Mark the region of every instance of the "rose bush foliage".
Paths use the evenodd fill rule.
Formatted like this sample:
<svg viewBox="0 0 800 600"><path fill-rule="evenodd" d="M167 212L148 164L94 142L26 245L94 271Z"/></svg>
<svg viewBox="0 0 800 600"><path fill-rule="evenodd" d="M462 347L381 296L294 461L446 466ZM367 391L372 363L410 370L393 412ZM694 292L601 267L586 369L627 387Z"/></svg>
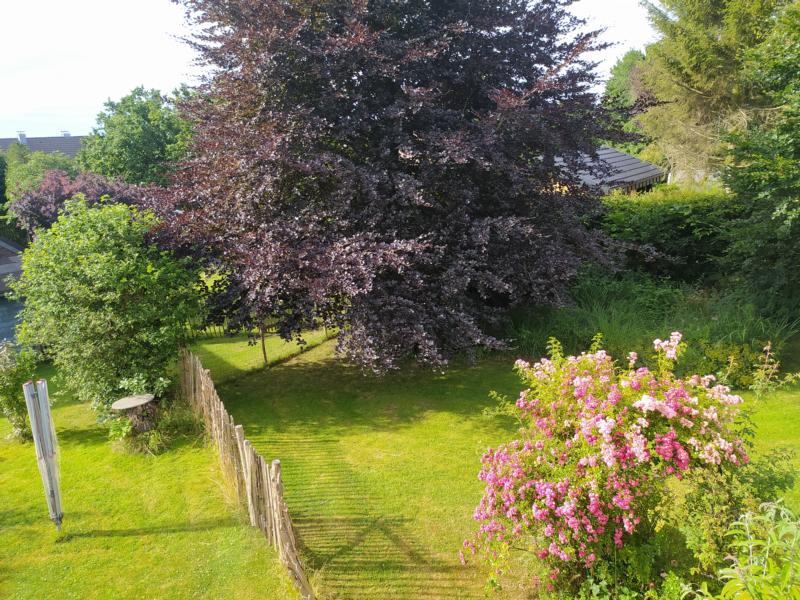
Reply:
<svg viewBox="0 0 800 600"><path fill-rule="evenodd" d="M485 452L479 477L487 486L473 517L482 524L473 538L464 542L466 550L486 556L500 574L511 547L530 549L548 567L551 580L564 586L578 579L571 576L594 569L625 546L641 527L652 531L653 508L665 497L667 482L704 469L714 469L723 464L742 467L750 460L734 426L742 399L710 376L676 377L673 367L686 347L677 331L666 340L654 341L657 368L637 367L638 356L632 352L624 369L596 342L590 351L577 356L564 356L559 344L552 339L550 357L531 365L521 359L514 365L526 385L515 404L507 403L503 410L516 416L522 424L519 439Z"/></svg>

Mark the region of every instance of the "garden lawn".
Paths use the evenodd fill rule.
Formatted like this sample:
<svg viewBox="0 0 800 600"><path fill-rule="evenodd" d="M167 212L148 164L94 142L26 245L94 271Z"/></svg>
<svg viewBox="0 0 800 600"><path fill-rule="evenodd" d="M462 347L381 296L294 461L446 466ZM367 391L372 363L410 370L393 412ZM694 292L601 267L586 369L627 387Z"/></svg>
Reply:
<svg viewBox="0 0 800 600"><path fill-rule="evenodd" d="M114 451L103 428L99 427L90 408L67 395L57 395L57 386L50 380L50 388L57 400L52 412L60 441L65 532L60 538L49 520L32 444L22 444L6 439L10 429L6 420L0 417L0 599L185 598L297 598L296 593L276 555L259 532L244 524L239 511L225 496L216 455L201 439L182 438L174 448L159 456L122 454ZM49 379L54 373L47 368L40 373Z"/></svg>
<svg viewBox="0 0 800 600"><path fill-rule="evenodd" d="M414 367L381 379L369 377L333 359L333 342L328 342L274 368L233 377L238 359L230 355L226 364L210 368L214 377L223 372L228 379L217 388L237 422L244 424L247 435L266 458L282 460L289 510L295 522L302 553L321 599L407 599L482 598L485 573L477 566L461 567L457 557L463 539L473 531L472 513L482 493L482 484L476 479L481 454L488 447L508 440L517 427L509 419L483 417L482 410L496 404L486 396L493 389L515 398L520 388L510 357L489 357L474 367L456 365L442 375ZM760 405L755 418L762 429L759 438L760 450L783 443L800 448L800 393L784 393ZM796 508L800 508L798 489L790 496Z"/></svg>
<svg viewBox="0 0 800 600"><path fill-rule="evenodd" d="M253 341L245 335L231 337L216 337L207 339L195 345L194 350L200 358L205 368L211 370L217 383L223 382L232 378L239 377L244 373L263 369L265 365L260 340ZM265 337L265 342L268 364L274 365L324 342L328 336L328 331L321 329L304 333L305 344L301 345L294 341L286 342L277 335L271 333Z"/></svg>
<svg viewBox="0 0 800 600"><path fill-rule="evenodd" d="M749 395L745 396L747 402L751 403L755 407L754 420L757 429L756 438L756 451L765 452L778 447L786 447L793 448L797 454L795 458L796 471L798 478L793 489L787 494L785 499L788 506L794 510L796 514L800 514L800 390L794 389L790 391L781 391L757 402Z"/></svg>

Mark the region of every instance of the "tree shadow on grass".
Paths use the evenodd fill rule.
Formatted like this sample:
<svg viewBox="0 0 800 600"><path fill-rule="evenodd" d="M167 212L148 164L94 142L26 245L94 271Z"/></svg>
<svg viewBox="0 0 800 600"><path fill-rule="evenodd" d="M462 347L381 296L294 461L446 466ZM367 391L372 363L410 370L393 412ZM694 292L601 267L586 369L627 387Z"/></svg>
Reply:
<svg viewBox="0 0 800 600"><path fill-rule="evenodd" d="M109 437L108 429L100 425L83 428L74 427L57 430L58 442L64 446L89 446L108 445L110 449L124 453L144 456L153 454L142 448L137 449L120 447L114 443ZM204 435L200 430L196 432L190 431L172 433L169 437L166 447L154 454L160 456L178 452L186 449L203 447L206 443Z"/></svg>
<svg viewBox="0 0 800 600"><path fill-rule="evenodd" d="M304 561L311 569L319 586L335 598L382 600L386 598L429 599L480 598L475 587L465 583L464 578L470 574L455 561L456 548L444 559L434 553L409 518L401 515L385 514L376 498L383 491L369 489L360 480L357 473L339 457L337 440L332 438L325 440L315 440L312 446L298 448L296 439L285 439L270 447L280 452L288 452L287 443L296 446L286 471L287 501L292 516Z"/></svg>
<svg viewBox="0 0 800 600"><path fill-rule="evenodd" d="M8 528L20 526L26 526L33 525L43 520L42 515L47 518L46 508L44 511L32 507L27 509L22 510L13 508L9 509L4 507L0 512L0 528Z"/></svg>
<svg viewBox="0 0 800 600"><path fill-rule="evenodd" d="M296 340L286 341L276 334L267 334L266 338L269 367L264 366L259 342L257 338L248 339L245 335L226 336L199 340L192 345L191 349L201 360L203 366L211 371L212 376L216 382L222 383L255 373L262 372L277 365L282 364L326 342L318 337L321 331L306 332L304 345L298 344ZM249 357L230 360L226 355L232 344L244 344L247 343ZM236 353L246 354L241 348Z"/></svg>
<svg viewBox="0 0 800 600"><path fill-rule="evenodd" d="M272 432L289 432L301 427L324 430L326 434L351 433L355 427L370 431L390 430L418 421L431 412L445 412L473 419L475 427L490 430L500 427L514 428L514 419L502 417L487 419L482 417L482 409L495 407L496 403L488 397L491 391L516 395L520 387L519 378L513 373L509 357L495 357L475 365L457 362L444 372L437 372L415 364L381 377L366 375L359 369L341 362L325 351L329 343L266 371L253 372L238 379L221 383L217 388L227 407L244 427L265 428Z"/></svg>
<svg viewBox="0 0 800 600"><path fill-rule="evenodd" d="M146 527L112 530L93 530L66 534L58 541L67 542L73 539L91 538L140 537L158 535L166 535L190 532L201 532L225 528L233 528L241 526L240 522L235 519L212 519L190 523L182 523L158 525Z"/></svg>
<svg viewBox="0 0 800 600"><path fill-rule="evenodd" d="M343 453L342 439L355 435L393 454L381 438L424 423L423 427L409 432L410 438L392 438L425 445L427 418L439 423L465 423L471 439L493 439L517 427L512 420L483 418L482 409L496 405L487 395L492 390L515 395L520 385L507 357L493 358L474 366L458 362L442 374L415 365L380 378L369 376L330 357L330 349L323 346L281 365L218 385L218 390L237 423L243 424L247 436L265 457L282 459L287 506L295 524L301 553L322 598L375 600L409 598L441 599L482 597L482 575L475 568L462 568L456 557L461 541L443 543L441 530L434 542L423 529L430 520L413 518L412 513L390 514L397 493L383 476L375 476L368 450L353 465ZM413 473L406 461L419 461L404 448L397 452L398 468ZM391 460L385 459L379 469L392 469ZM451 415L437 421L439 412ZM443 443L439 440L431 440L428 446ZM474 474L480 468L477 455ZM468 522L472 508L464 512ZM414 495L411 489L399 493ZM420 463L418 469L430 468Z"/></svg>
<svg viewBox="0 0 800 600"><path fill-rule="evenodd" d="M60 444L81 446L94 445L109 443L107 430L99 426L95 426L84 428L77 428L73 427L65 429L57 429L57 438Z"/></svg>
<svg viewBox="0 0 800 600"><path fill-rule="evenodd" d="M409 598L466 599L482 597L478 592L462 586L465 569L453 563L436 558L410 531L407 519L400 517L378 516L351 516L317 517L298 513L293 519L299 540L304 561L316 575L316 579L335 597L358 599Z"/></svg>

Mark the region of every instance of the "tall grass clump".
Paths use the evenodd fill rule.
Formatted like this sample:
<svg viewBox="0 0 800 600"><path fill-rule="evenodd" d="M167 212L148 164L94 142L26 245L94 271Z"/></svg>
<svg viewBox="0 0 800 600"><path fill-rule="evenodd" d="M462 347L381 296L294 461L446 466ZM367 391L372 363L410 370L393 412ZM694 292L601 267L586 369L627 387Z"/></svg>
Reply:
<svg viewBox="0 0 800 600"><path fill-rule="evenodd" d="M614 356L631 350L643 357L649 356L653 338L666 330L681 330L691 345L682 362L682 368L688 371L713 374L740 388L752 385L752 374L767 343L771 341L773 349L778 355L786 343L798 330L798 322L785 319L773 319L762 316L751 303L736 296L665 279L659 280L640 274L611 275L592 270L584 274L571 290L574 305L564 308L533 308L518 314L514 320L510 336L518 353L528 357L544 356L548 338L555 337L562 341L567 352L578 352L589 344L597 333L603 333L604 347Z"/></svg>

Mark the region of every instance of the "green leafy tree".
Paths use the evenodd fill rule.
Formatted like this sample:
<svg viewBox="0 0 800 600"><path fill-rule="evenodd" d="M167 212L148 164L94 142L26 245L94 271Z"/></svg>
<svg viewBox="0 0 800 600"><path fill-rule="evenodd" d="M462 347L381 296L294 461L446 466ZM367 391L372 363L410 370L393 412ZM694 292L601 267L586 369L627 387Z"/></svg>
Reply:
<svg viewBox="0 0 800 600"><path fill-rule="evenodd" d="M30 152L26 146L16 142L13 142L7 149L5 153L5 157L8 164L16 164L25 162L30 154Z"/></svg>
<svg viewBox="0 0 800 600"><path fill-rule="evenodd" d="M11 425L13 435L19 439L30 439L31 434L22 385L33 378L36 364L35 353L29 350L17 351L11 342L1 342L0 347L0 411L7 418Z"/></svg>
<svg viewBox="0 0 800 600"><path fill-rule="evenodd" d="M638 99L639 93L634 84L635 73L640 69L645 60L645 55L641 51L632 49L620 58L611 70L609 79L606 83L603 100L606 105L612 108L627 110L633 108Z"/></svg>
<svg viewBox="0 0 800 600"><path fill-rule="evenodd" d="M800 68L800 5L794 4L780 16L771 35L756 49L749 54L746 62L749 81L764 100L764 106L749 123L731 136L727 163L723 173L726 184L738 197L749 202L751 207L749 217L739 221L732 229L732 249L728 257L729 267L742 275L743 283L748 286L766 309L790 313L794 317L800 307Z"/></svg>
<svg viewBox="0 0 800 600"><path fill-rule="evenodd" d="M678 178L701 179L712 175L719 166L720 142L729 129L745 120L750 109L758 103L759 97L744 74L744 64L748 49L756 48L769 34L774 22L772 17L789 0L662 0L647 3L651 20L662 39L648 47L643 73L645 84L659 102L639 117L638 121L646 135L653 137Z"/></svg>
<svg viewBox="0 0 800 600"><path fill-rule="evenodd" d="M8 206L9 202L6 193L7 160L4 153L0 153L0 237L17 243L23 245L27 242L27 234L16 226L14 215L8 213Z"/></svg>
<svg viewBox="0 0 800 600"><path fill-rule="evenodd" d="M39 235L22 255L22 276L13 286L15 297L25 301L18 338L22 344L42 345L53 358L67 385L82 399L101 409L122 393L127 379L137 378L153 389L165 375L184 340L186 322L197 317L199 309L198 275L186 260L178 260L148 242L147 235L157 222L153 214L120 204L88 206L81 198L69 202L53 226Z"/></svg>
<svg viewBox="0 0 800 600"><path fill-rule="evenodd" d="M645 137L641 136L641 130L633 117L637 113L646 93L641 83L641 75L642 67L645 61L645 55L641 51L632 49L619 59L612 69L604 90L603 101L604 106L611 111L616 121L617 128L625 133L630 135L632 139L620 142L612 142L608 144L626 152L633 154L638 154L648 146L649 142Z"/></svg>
<svg viewBox="0 0 800 600"><path fill-rule="evenodd" d="M166 97L157 90L138 87L118 101L109 100L97 118L97 125L84 142L77 161L83 169L109 177L121 179L129 183L137 184L152 183L165 185L173 163L185 157L190 131L188 123L180 118L175 103L189 93L180 89L171 97Z"/></svg>
<svg viewBox="0 0 800 600"><path fill-rule="evenodd" d="M13 201L19 198L25 193L39 187L48 171L55 170L63 171L71 177L75 177L79 171L74 159L60 152L48 153L39 151L31 152L23 144L13 143L6 152L6 175L5 180L6 194L9 200Z"/></svg>

